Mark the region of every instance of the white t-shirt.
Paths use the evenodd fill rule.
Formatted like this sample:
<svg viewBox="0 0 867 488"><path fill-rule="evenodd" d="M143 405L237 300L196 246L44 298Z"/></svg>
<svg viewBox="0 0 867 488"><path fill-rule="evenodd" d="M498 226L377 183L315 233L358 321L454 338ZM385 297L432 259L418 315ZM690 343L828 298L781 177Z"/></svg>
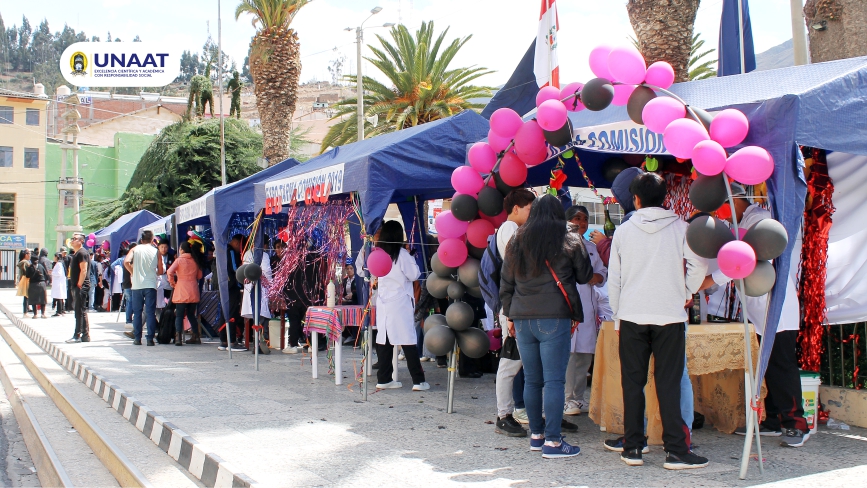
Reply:
<svg viewBox="0 0 867 488"><path fill-rule="evenodd" d="M157 248L150 244L140 244L131 251L133 255L132 260L133 273L131 281L133 290L146 289L157 289L157 260L158 252Z"/></svg>
<svg viewBox="0 0 867 488"><path fill-rule="evenodd" d="M508 220L502 224L497 232L497 248L501 258L504 259L507 246L511 239L519 228L518 224L512 221Z"/></svg>

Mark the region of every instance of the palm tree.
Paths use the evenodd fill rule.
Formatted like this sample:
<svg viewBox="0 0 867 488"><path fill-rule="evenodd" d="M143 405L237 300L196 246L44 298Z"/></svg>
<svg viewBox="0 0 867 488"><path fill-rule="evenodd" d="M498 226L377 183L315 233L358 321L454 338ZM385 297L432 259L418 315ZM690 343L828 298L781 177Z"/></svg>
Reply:
<svg viewBox="0 0 867 488"><path fill-rule="evenodd" d="M236 20L243 14L253 14L252 24L259 29L251 41L249 63L263 135L263 156L273 165L285 159L289 153L289 138L292 116L296 107L298 82L301 71L300 52L297 33L289 27L295 16L310 0L242 0L235 12Z"/></svg>
<svg viewBox="0 0 867 488"><path fill-rule="evenodd" d="M449 68L451 63L458 52L472 36L456 39L445 45L445 38L448 32L448 27L435 38L433 21L421 24L414 37L403 24L393 27L390 32L391 41L377 35L381 48L370 46L373 56L366 59L389 79L390 87L370 77L363 76L364 100L365 132L371 137L445 118L467 109L481 110L485 104L471 101L477 98L490 97L491 89L487 87L470 85L473 80L492 72L482 67ZM321 150L357 141L357 117L349 115L357 111L357 98L350 98L337 103L338 112L332 119L342 119L332 126L321 143ZM357 81L354 76L349 76L350 81Z"/></svg>
<svg viewBox="0 0 867 488"><path fill-rule="evenodd" d="M693 38L688 67L690 81L716 77L717 73L714 66L717 62L717 59L702 61L704 57L713 53L717 50L712 48L700 53L700 52L706 41L699 39L700 34L696 33Z"/></svg>
<svg viewBox="0 0 867 488"><path fill-rule="evenodd" d="M689 63L694 23L700 0L628 0L627 9L631 24L638 38L640 51L649 64L661 60L669 62L675 70L675 82L689 81Z"/></svg>

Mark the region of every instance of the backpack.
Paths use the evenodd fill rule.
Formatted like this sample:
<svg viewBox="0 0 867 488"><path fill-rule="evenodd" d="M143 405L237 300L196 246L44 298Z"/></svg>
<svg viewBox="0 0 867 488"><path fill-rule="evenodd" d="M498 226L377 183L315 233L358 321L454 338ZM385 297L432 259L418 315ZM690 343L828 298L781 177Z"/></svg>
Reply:
<svg viewBox="0 0 867 488"><path fill-rule="evenodd" d="M497 314L501 308L501 302L499 297L500 279L503 262L497 248L497 238L498 232L496 232L488 238L488 243L480 263L479 276L479 284L481 293L485 302L492 311Z"/></svg>
<svg viewBox="0 0 867 488"><path fill-rule="evenodd" d="M173 303L169 302L162 310L159 318L157 335L156 339L159 344L170 344L175 337L175 307Z"/></svg>

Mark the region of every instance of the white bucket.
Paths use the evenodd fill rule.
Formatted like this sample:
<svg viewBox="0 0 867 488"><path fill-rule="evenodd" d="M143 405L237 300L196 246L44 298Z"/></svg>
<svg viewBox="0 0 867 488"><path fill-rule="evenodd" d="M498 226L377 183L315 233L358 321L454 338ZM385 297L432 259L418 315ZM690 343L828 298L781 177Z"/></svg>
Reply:
<svg viewBox="0 0 867 488"><path fill-rule="evenodd" d="M821 382L819 373L804 371L800 371L800 377L802 392L804 416L811 435L816 433L818 428L819 389Z"/></svg>
<svg viewBox="0 0 867 488"><path fill-rule="evenodd" d="M280 319L273 319L268 321L270 344L269 349L279 349L281 344L280 337Z"/></svg>

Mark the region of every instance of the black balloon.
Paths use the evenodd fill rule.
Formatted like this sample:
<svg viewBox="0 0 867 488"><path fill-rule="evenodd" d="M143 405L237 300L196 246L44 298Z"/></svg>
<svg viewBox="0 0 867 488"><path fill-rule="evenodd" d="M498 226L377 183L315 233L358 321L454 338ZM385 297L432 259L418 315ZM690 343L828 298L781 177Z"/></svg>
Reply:
<svg viewBox="0 0 867 488"><path fill-rule="evenodd" d="M468 287L479 287L479 279L478 275L480 270L480 260L471 258L468 258L458 269L459 280Z"/></svg>
<svg viewBox="0 0 867 488"><path fill-rule="evenodd" d="M655 91L650 88L643 86L638 86L629 97L627 105L627 111L630 118L637 124L644 125L642 114L644 107L648 102L657 97Z"/></svg>
<svg viewBox="0 0 867 488"><path fill-rule="evenodd" d="M601 111L608 107L612 102L614 95L614 88L610 81L602 78L594 78L586 83L581 91L580 97L582 102L588 110L595 111Z"/></svg>
<svg viewBox="0 0 867 488"><path fill-rule="evenodd" d="M543 131L546 142L551 145L557 147L562 147L572 142L573 138L571 121L567 118L566 122L560 129L553 131Z"/></svg>
<svg viewBox="0 0 867 488"><path fill-rule="evenodd" d="M480 212L490 217L496 217L503 211L503 205L504 195L498 190L489 186L484 186L478 196L477 204Z"/></svg>
<svg viewBox="0 0 867 488"><path fill-rule="evenodd" d="M478 298L482 298L482 293L481 295L480 287L472 287L468 288L467 293L472 296Z"/></svg>
<svg viewBox="0 0 867 488"><path fill-rule="evenodd" d="M254 263L252 263L247 265L244 274L247 280L252 281L258 281L262 274L262 270L260 266Z"/></svg>
<svg viewBox="0 0 867 488"><path fill-rule="evenodd" d="M429 274L426 280L426 288L432 296L439 299L443 299L447 297L447 289L450 284L455 282L455 280L438 276L435 272L434 274Z"/></svg>
<svg viewBox="0 0 867 488"><path fill-rule="evenodd" d="M774 259L782 255L788 243L788 236L784 226L779 222L773 219L763 219L751 227L744 236L743 240L751 246L755 251L757 260L765 261Z"/></svg>
<svg viewBox="0 0 867 488"><path fill-rule="evenodd" d="M514 189L520 187L513 187L504 183L499 174L499 173L495 172L493 177L495 182L496 189L504 196L505 196Z"/></svg>
<svg viewBox="0 0 867 488"><path fill-rule="evenodd" d="M465 355L471 358L482 358L490 349L490 340L486 333L480 329L476 328L471 328L457 333L457 342L460 349Z"/></svg>
<svg viewBox="0 0 867 488"><path fill-rule="evenodd" d="M427 334L430 329L438 325L447 326L447 322L445 316L441 314L433 314L424 318L424 334Z"/></svg>
<svg viewBox="0 0 867 488"><path fill-rule="evenodd" d="M468 252L469 256L476 259L481 260L484 254L485 249L476 247L469 243L467 243Z"/></svg>
<svg viewBox="0 0 867 488"><path fill-rule="evenodd" d="M246 279L245 273L247 265L248 264L243 264L237 268L236 271L236 277L237 281L242 282Z"/></svg>
<svg viewBox="0 0 867 488"><path fill-rule="evenodd" d="M613 182L617 175L625 169L631 167L624 159L617 157L611 157L602 163L602 168L603 177L610 182Z"/></svg>
<svg viewBox="0 0 867 488"><path fill-rule="evenodd" d="M744 289L746 296L757 297L762 296L771 291L775 283L776 277L775 271L773 265L768 261L757 261L756 267L751 274L744 278Z"/></svg>
<svg viewBox="0 0 867 488"><path fill-rule="evenodd" d="M434 273L438 275L443 278L449 278L456 273L457 269L458 268L454 268L446 266L441 262L438 256L438 253L434 253L431 258L431 267Z"/></svg>
<svg viewBox="0 0 867 488"><path fill-rule="evenodd" d="M452 282L447 288L447 294L450 299L455 300L460 300L464 295L467 291L467 287L463 284L459 282Z"/></svg>
<svg viewBox="0 0 867 488"><path fill-rule="evenodd" d="M686 237L687 243L692 251L699 256L706 259L716 259L719 251L723 245L733 240L734 237L730 229L723 221L711 216L700 216L691 222L687 228Z"/></svg>
<svg viewBox="0 0 867 488"><path fill-rule="evenodd" d="M453 216L459 220L467 222L471 221L478 217L478 204L476 200L473 196L464 194L458 194L451 200L451 211Z"/></svg>
<svg viewBox="0 0 867 488"><path fill-rule="evenodd" d="M698 118L698 122L702 123L708 131L710 129L710 125L713 119L713 115L706 111L702 109L695 107L690 106L689 108L693 111ZM696 120L689 111L687 111L687 117Z"/></svg>
<svg viewBox="0 0 867 488"><path fill-rule="evenodd" d="M726 182L723 176L719 175L715 176L707 176L699 173L696 180L692 182L689 193L689 197L690 201L696 209L706 212L713 212L720 208L727 200L727 195Z"/></svg>
<svg viewBox="0 0 867 488"><path fill-rule="evenodd" d="M446 325L438 325L430 328L425 334L424 339L424 346L433 354L437 356L443 356L453 351L456 339L454 331Z"/></svg>
<svg viewBox="0 0 867 488"><path fill-rule="evenodd" d="M447 309L445 314L449 327L456 331L460 331L465 330L473 324L474 312L472 308L469 304L462 302L453 302Z"/></svg>

